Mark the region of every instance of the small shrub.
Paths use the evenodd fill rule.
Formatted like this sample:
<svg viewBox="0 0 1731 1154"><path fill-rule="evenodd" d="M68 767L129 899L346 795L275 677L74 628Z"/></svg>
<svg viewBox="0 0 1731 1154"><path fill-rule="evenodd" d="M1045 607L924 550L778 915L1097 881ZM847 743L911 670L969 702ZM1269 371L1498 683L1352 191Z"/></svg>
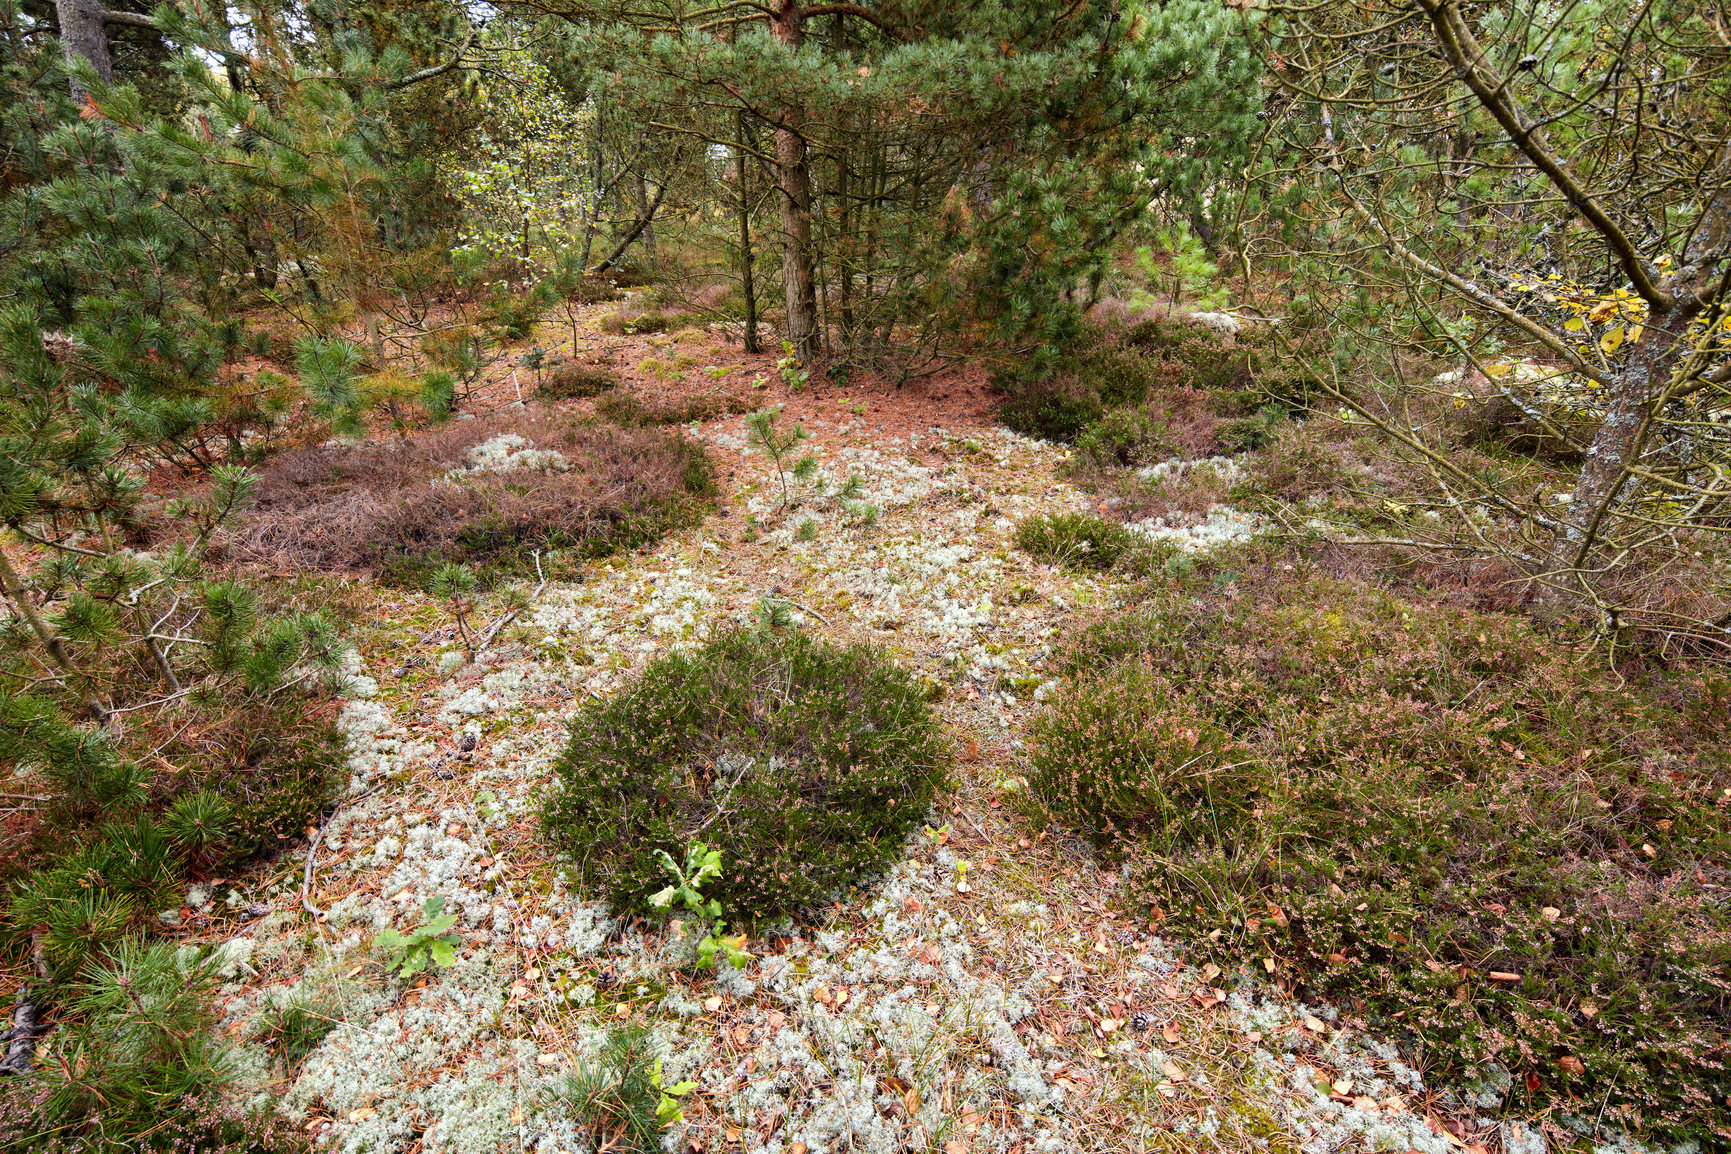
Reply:
<svg viewBox="0 0 1731 1154"><path fill-rule="evenodd" d="M1157 835L1164 844L1200 837L1218 838L1241 823L1256 783L1243 750L1235 747L1229 735L1161 675L1134 659L1123 661L1103 673L1070 680L1033 721L1030 793L1046 812L1107 848L1126 835Z"/></svg>
<svg viewBox="0 0 1731 1154"><path fill-rule="evenodd" d="M536 390L537 395L549 399L577 399L594 397L617 387L620 383L617 375L610 370L599 367L575 364L567 364L561 366L543 380Z"/></svg>
<svg viewBox="0 0 1731 1154"><path fill-rule="evenodd" d="M939 725L914 679L868 646L840 647L766 629L725 634L690 654L672 654L654 661L628 688L579 709L541 816L549 836L567 853L582 885L622 910L638 910L664 883L661 855L681 857L698 837L723 853L728 869L707 883L705 893L745 922L808 910L895 858L907 833L918 826L945 776L947 757Z"/></svg>
<svg viewBox="0 0 1731 1154"><path fill-rule="evenodd" d="M262 1014L254 1036L272 1046L286 1070L293 1071L309 1055L338 1024L338 1016L333 1008L318 1002L295 997L280 1005L271 1006Z"/></svg>
<svg viewBox="0 0 1731 1154"><path fill-rule="evenodd" d="M356 447L320 447L279 454L265 467L256 508L239 532L233 551L241 559L292 569L363 570L420 586L441 562L518 562L534 550L568 549L592 558L648 543L700 516L714 490L712 469L700 445L679 435L579 425L552 417L519 417L454 423L399 443ZM561 453L571 467L507 471L469 470L443 481L473 447L503 433L521 435L541 450Z"/></svg>
<svg viewBox="0 0 1731 1154"><path fill-rule="evenodd" d="M1131 344L1115 341L1099 341L1085 350L1071 355L1060 369L1060 374L1072 376L1096 394L1105 408L1134 407L1142 404L1162 378L1158 360L1145 355Z"/></svg>
<svg viewBox="0 0 1731 1154"><path fill-rule="evenodd" d="M584 276L575 282L568 295L569 300L580 305L584 305L615 301L621 299L622 295L617 285L610 279L591 276Z"/></svg>
<svg viewBox="0 0 1731 1154"><path fill-rule="evenodd" d="M1281 425L1253 461L1250 476L1243 485L1250 492L1288 502L1297 502L1313 495L1344 490L1347 474L1338 450L1326 442L1311 423Z"/></svg>
<svg viewBox="0 0 1731 1154"><path fill-rule="evenodd" d="M596 404L597 415L610 422L625 428L639 428L707 421L726 415L747 412L751 408L745 400L734 395L705 393L682 397L647 400L631 390L620 390L604 395Z"/></svg>
<svg viewBox="0 0 1731 1154"><path fill-rule="evenodd" d="M1061 443L1071 442L1085 428L1103 415L1104 409L1097 391L1066 376L1029 383L1017 389L1000 405L999 416L1007 427L1025 436Z"/></svg>
<svg viewBox="0 0 1731 1154"><path fill-rule="evenodd" d="M1218 432L1219 443L1226 452L1233 453L1253 451L1263 448L1286 420L1285 410L1277 405L1265 405L1252 416L1232 418L1221 423Z"/></svg>
<svg viewBox="0 0 1731 1154"><path fill-rule="evenodd" d="M374 944L383 954L387 970L406 977L435 966L450 966L455 960L455 949L460 943L459 935L449 932L459 919L459 915L443 913L444 897L436 895L425 900L422 912L423 921L405 934L393 929L385 929L374 940Z"/></svg>
<svg viewBox="0 0 1731 1154"><path fill-rule="evenodd" d="M1122 525L1086 514L1042 514L1023 519L1016 528L1017 546L1034 556L1070 567L1104 570L1112 568L1134 545L1134 535Z"/></svg>
<svg viewBox="0 0 1731 1154"><path fill-rule="evenodd" d="M1156 463L1172 456L1177 447L1165 423L1145 409L1127 407L1112 410L1085 428L1076 439L1076 456L1080 464L1097 468L1122 467L1137 467Z"/></svg>

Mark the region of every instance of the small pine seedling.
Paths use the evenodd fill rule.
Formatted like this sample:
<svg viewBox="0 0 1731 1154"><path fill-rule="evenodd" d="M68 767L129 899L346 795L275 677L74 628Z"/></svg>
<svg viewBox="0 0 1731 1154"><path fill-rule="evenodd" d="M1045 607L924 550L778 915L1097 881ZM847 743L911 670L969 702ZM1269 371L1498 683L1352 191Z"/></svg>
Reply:
<svg viewBox="0 0 1731 1154"><path fill-rule="evenodd" d="M749 414L745 419L748 431L748 443L763 450L775 466L782 489L784 509L792 503L788 485L786 459L794 448L809 437L809 433L796 423L791 430L784 432L778 428L778 421L782 411L780 405Z"/></svg>

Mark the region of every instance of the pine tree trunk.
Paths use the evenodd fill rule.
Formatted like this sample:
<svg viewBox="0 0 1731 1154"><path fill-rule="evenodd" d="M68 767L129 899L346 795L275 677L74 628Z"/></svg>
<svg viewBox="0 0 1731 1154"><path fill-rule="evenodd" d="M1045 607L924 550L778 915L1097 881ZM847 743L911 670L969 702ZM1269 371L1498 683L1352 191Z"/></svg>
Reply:
<svg viewBox="0 0 1731 1154"><path fill-rule="evenodd" d="M56 12L60 28L60 38L68 63L87 59L105 83L112 82L113 73L104 16L104 7L100 0L56 0ZM74 101L82 104L89 96L83 86L74 78L68 83Z"/></svg>
<svg viewBox="0 0 1731 1154"><path fill-rule="evenodd" d="M748 182L749 168L746 157L746 114L742 111L737 114L736 126L735 171L738 199L739 240L742 264L742 289L744 301L744 321L743 342L745 352L754 354L760 352L757 327L757 307L754 279L754 259L751 244L749 187Z"/></svg>
<svg viewBox="0 0 1731 1154"><path fill-rule="evenodd" d="M783 105L775 134L778 179L781 195L784 253L784 281L787 319L784 339L793 345L795 354L803 360L812 360L819 352L816 293L811 247L812 195L806 143L799 131L805 119L804 110L791 102ZM797 0L781 0L779 9L770 21L773 36L785 47L796 50L803 42L803 17Z"/></svg>

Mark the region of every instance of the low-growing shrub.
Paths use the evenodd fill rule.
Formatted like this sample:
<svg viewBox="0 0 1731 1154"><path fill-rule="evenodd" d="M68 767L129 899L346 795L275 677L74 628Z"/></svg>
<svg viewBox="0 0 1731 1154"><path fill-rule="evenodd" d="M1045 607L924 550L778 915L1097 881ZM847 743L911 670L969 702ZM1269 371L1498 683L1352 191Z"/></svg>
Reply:
<svg viewBox="0 0 1731 1154"><path fill-rule="evenodd" d="M1132 657L1099 673L1070 679L1038 716L1031 729L1030 797L1046 812L1110 849L1127 835L1154 835L1163 845L1200 838L1217 838L1241 824L1256 784L1247 752L1235 746L1225 730L1145 662Z"/></svg>
<svg viewBox="0 0 1731 1154"><path fill-rule="evenodd" d="M1072 442L1082 430L1102 416L1104 409L1096 390L1066 376L1032 382L1016 388L999 407L999 417L1008 428L1025 436L1062 443Z"/></svg>
<svg viewBox="0 0 1731 1154"><path fill-rule="evenodd" d="M236 555L285 569L360 570L421 584L428 570L443 561L507 560L527 556L531 549L571 549L593 557L645 544L701 516L713 491L713 472L701 447L681 436L518 416L514 419L461 421L398 443L353 447L319 447L281 454L265 467L257 507L237 534ZM534 456L535 467L511 467L509 458L469 468L471 451L482 445L513 446L513 436Z"/></svg>
<svg viewBox="0 0 1731 1154"><path fill-rule="evenodd" d="M1347 473L1339 451L1325 440L1312 422L1301 424L1284 424L1277 427L1253 460L1243 488L1258 495L1293 503L1318 494L1342 491L1346 487Z"/></svg>
<svg viewBox="0 0 1731 1154"><path fill-rule="evenodd" d="M690 842L699 838L723 852L723 871L704 888L734 918L746 921L811 910L895 858L905 836L925 819L927 808L946 777L947 753L938 722L914 680L870 646L836 646L793 633L764 630L727 633L689 654L671 654L654 661L630 686L578 710L541 814L546 833L566 853L581 885L623 910L637 911L666 882L659 853L682 859Z"/></svg>
<svg viewBox="0 0 1731 1154"><path fill-rule="evenodd" d="M726 415L750 411L750 402L733 394L702 393L688 396L646 398L632 390L620 390L608 394L596 403L596 411L599 416L622 427L635 428L708 421Z"/></svg>
<svg viewBox="0 0 1731 1154"><path fill-rule="evenodd" d="M577 399L593 397L617 387L620 383L617 374L608 369L589 365L568 364L558 367L536 387L536 395L551 399Z"/></svg>
<svg viewBox="0 0 1731 1154"><path fill-rule="evenodd" d="M1079 465L1096 468L1119 467L1137 467L1156 463L1173 456L1177 446L1165 423L1145 408L1124 407L1112 410L1086 427L1076 439L1076 455Z"/></svg>
<svg viewBox="0 0 1731 1154"><path fill-rule="evenodd" d="M1303 577L1267 566L1234 574L1232 596L1197 597L1198 585L1087 629L1062 659L1070 683L1056 698L1080 720L1103 668L1143 665L1163 689L1167 724L1185 730L1216 726L1256 758L1252 819L1229 828L1209 806L1150 837L1136 833L1111 787L1056 812L1098 838L1117 831L1116 849L1146 855L1136 899L1167 930L1224 966L1262 957L1292 995L1355 1001L1402 1033L1441 1080L1481 1077L1498 1064L1513 1076L1513 1102L1592 1101L1603 1116L1660 1137L1728 1139L1731 1039L1731 906L1723 898L1730 884L1731 682L1716 670L1603 669L1534 630L1526 619L1416 602L1350 582ZM1068 737L1057 711L1036 727L1074 759L1071 779L1042 787L1057 803L1089 781L1117 782L1125 769L1083 771L1118 746Z"/></svg>
<svg viewBox="0 0 1731 1154"><path fill-rule="evenodd" d="M1071 567L1103 570L1112 568L1134 545L1134 535L1122 525L1086 514L1040 514L1025 519L1016 526L1016 539L1018 547L1037 557Z"/></svg>

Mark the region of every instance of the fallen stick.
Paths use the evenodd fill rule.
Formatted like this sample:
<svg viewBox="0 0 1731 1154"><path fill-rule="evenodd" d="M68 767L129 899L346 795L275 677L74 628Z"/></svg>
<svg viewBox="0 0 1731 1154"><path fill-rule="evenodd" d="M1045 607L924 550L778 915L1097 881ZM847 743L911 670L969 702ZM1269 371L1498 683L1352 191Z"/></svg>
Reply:
<svg viewBox="0 0 1731 1154"><path fill-rule="evenodd" d="M7 1045L7 1053L0 1060L0 1075L26 1076L32 1070L36 1042L47 1029L41 1022L42 1001L37 992L48 985L50 977L41 930L33 933L32 954L35 968L42 985L35 990L27 984L20 988L15 1004L12 1028L0 1037Z"/></svg>

